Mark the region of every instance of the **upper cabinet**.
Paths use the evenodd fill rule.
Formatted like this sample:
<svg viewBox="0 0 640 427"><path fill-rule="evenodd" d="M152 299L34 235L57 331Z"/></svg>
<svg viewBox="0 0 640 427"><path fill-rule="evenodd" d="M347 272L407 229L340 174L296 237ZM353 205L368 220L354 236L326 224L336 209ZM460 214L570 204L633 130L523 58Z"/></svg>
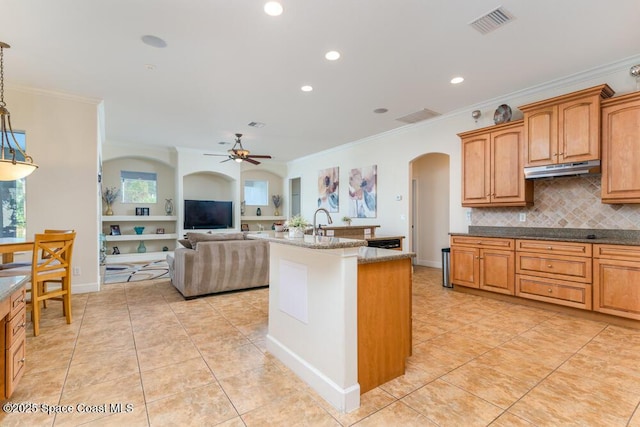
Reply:
<svg viewBox="0 0 640 427"><path fill-rule="evenodd" d="M600 159L600 116L601 100L611 97L615 93L607 84L601 85L519 107L524 114L524 167L538 166Z"/></svg>
<svg viewBox="0 0 640 427"><path fill-rule="evenodd" d="M640 203L640 143L640 92L635 92L630 94L609 99L602 103L602 203Z"/></svg>
<svg viewBox="0 0 640 427"><path fill-rule="evenodd" d="M470 207L495 206L525 206L533 203L533 182L524 180L523 165L523 122L519 121L494 126L458 134L461 139L462 147L462 205Z"/></svg>

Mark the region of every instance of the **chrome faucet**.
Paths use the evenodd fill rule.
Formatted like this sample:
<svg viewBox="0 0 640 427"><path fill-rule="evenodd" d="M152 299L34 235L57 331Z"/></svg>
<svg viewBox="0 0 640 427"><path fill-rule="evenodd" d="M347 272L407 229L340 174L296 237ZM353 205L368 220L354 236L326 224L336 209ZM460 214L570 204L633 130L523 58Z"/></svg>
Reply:
<svg viewBox="0 0 640 427"><path fill-rule="evenodd" d="M326 214L328 221L329 224L332 224L332 219L329 212L324 208L319 208L315 211L314 215L312 236L316 236L316 226L317 220L316 222L317 214L318 212L322 211Z"/></svg>

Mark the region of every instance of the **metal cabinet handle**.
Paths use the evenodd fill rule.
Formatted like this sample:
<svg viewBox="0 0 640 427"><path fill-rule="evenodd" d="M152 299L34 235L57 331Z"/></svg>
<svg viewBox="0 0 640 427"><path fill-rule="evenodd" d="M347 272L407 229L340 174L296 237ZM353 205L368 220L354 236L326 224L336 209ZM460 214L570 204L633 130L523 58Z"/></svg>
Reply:
<svg viewBox="0 0 640 427"><path fill-rule="evenodd" d="M552 250L553 249L552 246L548 246L547 249L548 250Z"/></svg>
<svg viewBox="0 0 640 427"><path fill-rule="evenodd" d="M550 287L548 290L549 293L552 293L552 289Z"/></svg>

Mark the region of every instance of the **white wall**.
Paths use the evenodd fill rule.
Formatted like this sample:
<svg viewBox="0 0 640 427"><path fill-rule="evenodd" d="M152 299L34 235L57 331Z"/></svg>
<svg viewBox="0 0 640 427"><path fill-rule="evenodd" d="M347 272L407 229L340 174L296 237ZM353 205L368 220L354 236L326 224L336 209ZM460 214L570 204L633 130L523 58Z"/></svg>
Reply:
<svg viewBox="0 0 640 427"><path fill-rule="evenodd" d="M22 88L5 88L5 97L14 129L26 131L27 152L40 167L26 179L27 192L26 205L27 237L46 229L75 229L77 233L73 254L72 267L80 269L80 274L72 276L72 289L74 293L97 290L99 282L98 238L99 232L99 192L97 187L99 134L99 101Z"/></svg>

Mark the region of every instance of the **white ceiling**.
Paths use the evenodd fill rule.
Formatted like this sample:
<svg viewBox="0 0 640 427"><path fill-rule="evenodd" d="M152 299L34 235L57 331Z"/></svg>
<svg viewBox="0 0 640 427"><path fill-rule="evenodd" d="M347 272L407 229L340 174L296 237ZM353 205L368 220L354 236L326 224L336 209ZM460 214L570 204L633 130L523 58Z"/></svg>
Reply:
<svg viewBox="0 0 640 427"><path fill-rule="evenodd" d="M233 142L233 133L244 133L243 145L254 154L272 154L275 161L286 161L403 126L396 118L427 108L443 114L605 64L640 54L640 0L502 0L283 0L284 14L276 18L265 15L262 0L0 0L0 40L12 46L5 53L5 86L27 86L101 99L105 102L106 137L109 142L188 147L223 153L229 146L218 145L219 140ZM484 36L467 24L501 5L517 19ZM149 34L163 38L169 46L161 50L141 43L141 36ZM326 50L340 50L342 58L332 63L323 58ZM466 77L463 83L454 87L448 81L457 74ZM267 124L262 129L247 126L253 120ZM315 91L304 94L299 88L308 83ZM374 114L374 108L388 108L387 114ZM145 64L154 64L155 70L148 70ZM9 111L12 99L6 98Z"/></svg>

